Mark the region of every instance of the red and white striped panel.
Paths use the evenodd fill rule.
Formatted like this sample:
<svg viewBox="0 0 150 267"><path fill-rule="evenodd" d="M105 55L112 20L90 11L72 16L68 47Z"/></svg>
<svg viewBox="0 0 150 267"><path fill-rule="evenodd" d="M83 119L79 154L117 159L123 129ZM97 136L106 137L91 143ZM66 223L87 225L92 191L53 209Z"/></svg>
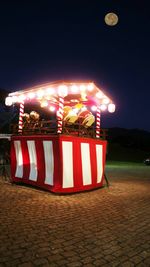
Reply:
<svg viewBox="0 0 150 267"><path fill-rule="evenodd" d="M92 139L80 138L74 138L60 137L53 137L52 140L38 137L28 139L27 137L12 139L11 158L12 156L12 181L20 182L19 181L39 186L55 192L71 192L82 191L100 186L102 185L103 181L106 147L106 141L97 141Z"/></svg>

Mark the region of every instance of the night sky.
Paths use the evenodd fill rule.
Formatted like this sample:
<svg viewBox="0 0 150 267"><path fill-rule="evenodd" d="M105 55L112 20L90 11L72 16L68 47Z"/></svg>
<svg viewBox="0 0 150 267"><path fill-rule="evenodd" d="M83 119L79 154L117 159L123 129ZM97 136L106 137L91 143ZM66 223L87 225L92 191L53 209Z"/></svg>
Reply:
<svg viewBox="0 0 150 267"><path fill-rule="evenodd" d="M73 0L67 1L63 0L57 1L46 0L40 1L12 1L2 0L0 6L0 88L6 89L10 91L15 91L44 82L60 80L92 80L111 96L117 107L115 114L103 113L102 122L102 127L112 127L137 128L150 131L150 38L150 22L149 1L119 0L114 1L100 0ZM104 22L104 16L109 12L114 12L118 15L119 19L117 26L107 26Z"/></svg>

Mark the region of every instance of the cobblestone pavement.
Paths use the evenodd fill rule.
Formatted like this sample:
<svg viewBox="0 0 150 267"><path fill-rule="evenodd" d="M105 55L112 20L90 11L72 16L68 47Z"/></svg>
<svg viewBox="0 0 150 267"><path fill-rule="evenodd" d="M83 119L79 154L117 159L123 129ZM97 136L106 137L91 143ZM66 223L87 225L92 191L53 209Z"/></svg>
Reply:
<svg viewBox="0 0 150 267"><path fill-rule="evenodd" d="M129 179L127 177L124 179L112 179L110 188L104 188L88 192L69 195L55 195L51 193L24 186L12 185L3 181L0 182L0 267L27 267L38 266L53 267L57 266L76 267L108 266L130 267L135 266L144 267L150 267L150 184L148 179L135 179Z"/></svg>

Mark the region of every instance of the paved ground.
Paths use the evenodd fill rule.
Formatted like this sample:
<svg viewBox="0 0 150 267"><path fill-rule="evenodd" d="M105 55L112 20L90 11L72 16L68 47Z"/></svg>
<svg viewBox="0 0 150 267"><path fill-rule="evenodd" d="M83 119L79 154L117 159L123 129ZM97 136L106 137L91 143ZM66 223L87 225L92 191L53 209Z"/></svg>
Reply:
<svg viewBox="0 0 150 267"><path fill-rule="evenodd" d="M127 267L131 266L150 267L150 180L150 167L146 167L146 174L141 171L131 169L127 172L127 168L117 169L110 168L106 171L111 179L111 184L110 188L105 188L85 193L80 193L72 195L60 196L28 187L9 184L1 180L0 185L0 267L18 267L45 266L78 267L83 266L87 267L98 266L112 266Z"/></svg>

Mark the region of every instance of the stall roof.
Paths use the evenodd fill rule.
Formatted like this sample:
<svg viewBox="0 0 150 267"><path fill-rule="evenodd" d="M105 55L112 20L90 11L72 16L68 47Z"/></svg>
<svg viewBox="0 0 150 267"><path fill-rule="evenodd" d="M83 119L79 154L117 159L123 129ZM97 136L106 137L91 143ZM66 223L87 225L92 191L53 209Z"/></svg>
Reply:
<svg viewBox="0 0 150 267"><path fill-rule="evenodd" d="M81 102L85 104L86 105L90 105L94 104L98 106L99 105L108 105L113 103L111 99L93 82L91 81L85 81L87 82L79 81L75 82L71 81L55 81L57 82L46 83L31 87L30 87L26 89L14 92L9 94L9 97L8 97L10 102L15 103L24 101L25 102L31 102L31 100L40 101L40 102L45 100L50 101L57 104L59 102L59 98L60 96L64 97L64 104L67 105L73 105Z"/></svg>

